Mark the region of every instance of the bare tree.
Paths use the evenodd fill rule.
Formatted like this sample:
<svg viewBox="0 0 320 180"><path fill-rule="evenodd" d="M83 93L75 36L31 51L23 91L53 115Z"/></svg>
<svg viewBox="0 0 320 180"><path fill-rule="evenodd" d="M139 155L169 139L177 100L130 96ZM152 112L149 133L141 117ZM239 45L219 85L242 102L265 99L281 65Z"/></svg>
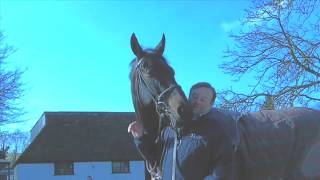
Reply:
<svg viewBox="0 0 320 180"><path fill-rule="evenodd" d="M4 131L0 131L0 159L7 159L13 162L14 162L25 149L29 143L30 137L28 132L24 132L17 130L13 132Z"/></svg>
<svg viewBox="0 0 320 180"><path fill-rule="evenodd" d="M14 52L13 46L8 46L4 41L4 36L2 32L0 32L0 125L2 125L19 121L18 117L23 113L22 109L18 106L17 100L21 97L22 93L22 89L21 76L23 72L19 69L16 68L10 69L6 61L9 55Z"/></svg>
<svg viewBox="0 0 320 180"><path fill-rule="evenodd" d="M240 32L230 35L236 41L233 46L225 51L225 56L228 60L219 66L227 73L235 77L234 81L239 81L243 75L253 75L256 81L249 85L251 92L241 92L232 90L224 90L220 95L221 106L231 109L241 111L247 111L258 110L264 102L264 97L271 96L273 100L274 108L290 107L298 105L303 106L308 106L312 103L320 101L320 14L319 0L254 0L250 9L246 10L246 15L242 22L242 28Z"/></svg>
<svg viewBox="0 0 320 180"><path fill-rule="evenodd" d="M0 131L0 159L6 159L8 151L10 147L9 145L10 143L10 137L9 133L4 131Z"/></svg>
<svg viewBox="0 0 320 180"><path fill-rule="evenodd" d="M17 130L17 131L9 133L9 142L10 146L9 151L10 155L9 160L13 162L18 159L19 155L23 152L28 145L30 140L30 136L28 132L24 132Z"/></svg>

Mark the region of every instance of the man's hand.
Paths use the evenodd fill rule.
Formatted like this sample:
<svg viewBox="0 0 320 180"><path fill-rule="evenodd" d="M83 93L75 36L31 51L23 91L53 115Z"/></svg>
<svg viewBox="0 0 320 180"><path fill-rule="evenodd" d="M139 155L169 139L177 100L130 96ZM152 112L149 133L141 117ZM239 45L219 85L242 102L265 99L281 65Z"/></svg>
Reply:
<svg viewBox="0 0 320 180"><path fill-rule="evenodd" d="M128 127L128 133L130 133L131 132L134 137L134 138L138 138L142 136L143 134L143 127L141 123L142 122L137 121L133 121L135 122L130 123Z"/></svg>

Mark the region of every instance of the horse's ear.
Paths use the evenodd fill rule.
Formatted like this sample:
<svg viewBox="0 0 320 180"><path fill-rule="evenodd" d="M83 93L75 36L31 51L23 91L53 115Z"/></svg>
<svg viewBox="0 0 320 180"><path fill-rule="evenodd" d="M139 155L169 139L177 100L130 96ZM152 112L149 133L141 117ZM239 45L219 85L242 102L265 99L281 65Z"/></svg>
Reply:
<svg viewBox="0 0 320 180"><path fill-rule="evenodd" d="M131 37L131 48L133 52L138 58L139 59L143 57L144 56L144 52L139 43L134 33L133 33Z"/></svg>
<svg viewBox="0 0 320 180"><path fill-rule="evenodd" d="M155 50L157 54L162 55L164 51L165 45L165 36L163 33L162 38L160 42L155 49Z"/></svg>

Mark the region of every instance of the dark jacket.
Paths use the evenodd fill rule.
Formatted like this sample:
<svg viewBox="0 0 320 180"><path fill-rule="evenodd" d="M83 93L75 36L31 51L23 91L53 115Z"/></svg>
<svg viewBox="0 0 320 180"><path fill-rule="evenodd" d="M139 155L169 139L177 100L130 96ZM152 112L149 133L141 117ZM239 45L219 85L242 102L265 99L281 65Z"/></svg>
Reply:
<svg viewBox="0 0 320 180"><path fill-rule="evenodd" d="M210 112L200 117L192 122L192 128L189 133L181 138L177 147L176 180L199 180L203 179L208 180L233 180L236 176L236 168L233 138L234 134L230 131L235 131L234 120L229 116L214 109L213 108ZM165 148L162 167L163 171L163 180L171 180L172 164L175 132L172 128L168 127L163 130L161 136L161 140L164 144ZM144 157L145 158L150 159L154 158L154 146L152 142L148 141L146 137L143 137L139 139L134 139L139 150Z"/></svg>

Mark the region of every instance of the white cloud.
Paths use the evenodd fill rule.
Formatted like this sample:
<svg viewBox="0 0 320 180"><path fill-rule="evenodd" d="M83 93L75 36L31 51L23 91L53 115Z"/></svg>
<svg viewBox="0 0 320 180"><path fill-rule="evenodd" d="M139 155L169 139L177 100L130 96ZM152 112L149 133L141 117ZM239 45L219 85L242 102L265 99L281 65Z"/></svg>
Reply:
<svg viewBox="0 0 320 180"><path fill-rule="evenodd" d="M221 24L221 28L226 32L229 32L239 27L240 27L240 21L234 21L232 22L224 22Z"/></svg>
<svg viewBox="0 0 320 180"><path fill-rule="evenodd" d="M264 19L268 18L270 15L276 12L274 7L270 5L267 5L263 8L258 10L256 14L256 17L250 17L250 21L247 21L242 27L241 22L245 19L229 22L225 22L221 23L221 28L226 32L230 32L241 28L245 30L249 30L257 25L260 25ZM283 3L279 5L285 5ZM281 2L283 2L282 0Z"/></svg>

